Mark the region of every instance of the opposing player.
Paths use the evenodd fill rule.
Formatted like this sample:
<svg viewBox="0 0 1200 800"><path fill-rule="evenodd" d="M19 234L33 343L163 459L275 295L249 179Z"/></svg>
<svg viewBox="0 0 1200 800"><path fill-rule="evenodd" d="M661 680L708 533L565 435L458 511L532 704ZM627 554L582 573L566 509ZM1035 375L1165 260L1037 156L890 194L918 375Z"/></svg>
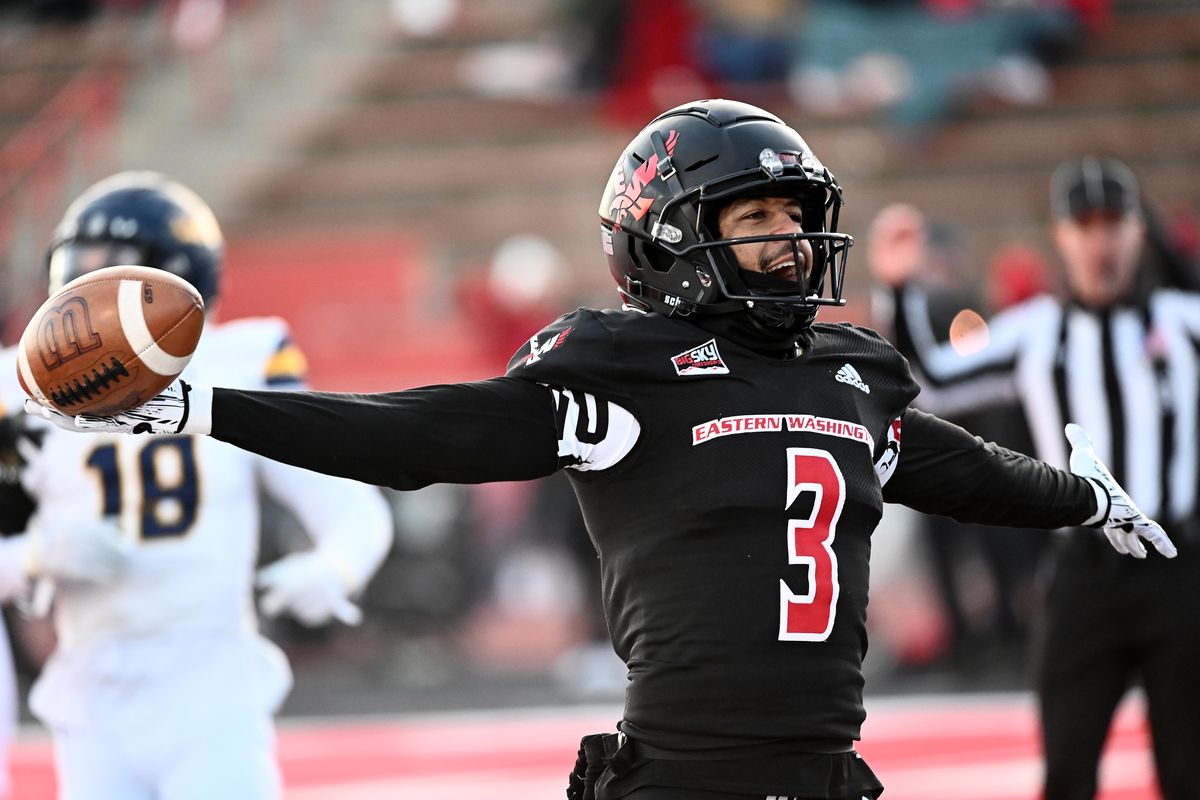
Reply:
<svg viewBox="0 0 1200 800"><path fill-rule="evenodd" d="M1107 527L1124 548L1139 551L1143 537L1168 554L1172 544L1157 525L1140 514L1098 461L1078 457L1073 475L972 438L966 431L908 407L917 391L902 357L874 332L844 324L815 324L819 306L839 303L850 236L837 232L842 190L797 132L761 108L716 99L680 106L653 120L621 154L600 203L601 240L625 307L619 311L579 309L534 335L512 360L506 376L480 382L368 396L216 390L181 380L144 406L113 418L66 417L31 403L28 409L68 429L206 434L280 460L405 490L440 481L471 482L532 478L567 469L601 560L604 604L616 651L628 665L629 682L620 733L586 738L571 783L573 796L651 800L878 797L882 786L853 748L865 715L862 698L870 540L886 500L971 521L1049 527L1080 523Z"/></svg>
<svg viewBox="0 0 1200 800"><path fill-rule="evenodd" d="M53 580L57 648L32 691L31 708L53 733L61 798L97 800L208 800L219 797L278 798L282 792L273 750L272 715L290 688L291 674L281 651L257 632L253 592L259 530L259 492L263 489L293 511L316 545L265 567L258 575L264 613L289 612L306 624L355 620L359 611L349 598L366 583L391 545L391 517L377 489L280 464L205 437L184 434L161 438L79 437L52 430L28 455L21 482L37 506L21 546L8 549L6 571L20 590L22 572L42 597ZM171 271L194 284L211 310L218 299L222 241L216 219L199 197L181 185L154 173L121 173L88 189L67 211L49 254L50 290L99 267L132 262ZM259 388L303 386L305 365L283 321L272 317L217 323L211 319L185 374L196 380ZM12 356L7 354L0 380L15 384Z"/></svg>
<svg viewBox="0 0 1200 800"><path fill-rule="evenodd" d="M19 553L23 545L19 540L7 538L24 530L30 507L27 496L20 486L20 472L24 461L19 448L29 422L35 419L19 412L11 413L0 400L0 598L11 596L9 588L15 593L24 582L24 578L7 575L2 568L6 562L15 560L2 554L7 549L14 549ZM9 633L0 625L0 800L11 797L11 775L10 750L17 731L19 703L17 673ZM0 361L4 352L0 351Z"/></svg>

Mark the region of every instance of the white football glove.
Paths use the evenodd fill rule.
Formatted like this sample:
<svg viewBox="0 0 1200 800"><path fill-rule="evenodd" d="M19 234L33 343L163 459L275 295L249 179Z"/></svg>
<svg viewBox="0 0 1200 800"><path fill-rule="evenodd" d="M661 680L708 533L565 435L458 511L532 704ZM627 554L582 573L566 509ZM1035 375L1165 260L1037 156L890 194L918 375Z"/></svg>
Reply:
<svg viewBox="0 0 1200 800"><path fill-rule="evenodd" d="M181 379L176 379L163 392L141 405L112 416L77 415L69 416L29 398L25 402L25 412L48 420L61 429L74 432L178 434L183 433L189 419L191 386Z"/></svg>
<svg viewBox="0 0 1200 800"><path fill-rule="evenodd" d="M1118 552L1138 558L1145 558L1148 552L1140 539L1148 540L1160 554L1169 558L1176 557L1177 550L1161 526L1144 515L1094 452L1092 441L1084 429L1075 423L1068 423L1065 428L1065 433L1072 446L1069 463L1071 473L1088 479L1099 486L1108 499L1108 506L1099 523L1110 543Z"/></svg>
<svg viewBox="0 0 1200 800"><path fill-rule="evenodd" d="M262 568L257 574L257 586L265 592L260 601L260 608L267 617L274 617L285 610L305 625L312 627L326 624L333 618L351 626L361 623L362 612L348 597L342 574L334 557L318 548L288 555Z"/></svg>
<svg viewBox="0 0 1200 800"><path fill-rule="evenodd" d="M127 566L134 548L112 521L82 517L68 520L59 520L49 523L35 520L28 531L24 563L26 573L33 577L50 579L61 582L78 582L96 584L110 583L118 578Z"/></svg>

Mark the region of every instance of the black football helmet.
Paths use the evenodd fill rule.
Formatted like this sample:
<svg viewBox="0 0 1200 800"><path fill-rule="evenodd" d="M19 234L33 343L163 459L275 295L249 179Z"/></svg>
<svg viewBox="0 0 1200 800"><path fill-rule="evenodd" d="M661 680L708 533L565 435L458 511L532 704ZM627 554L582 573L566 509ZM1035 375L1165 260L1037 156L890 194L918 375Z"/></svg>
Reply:
<svg viewBox="0 0 1200 800"><path fill-rule="evenodd" d="M769 330L798 332L811 325L820 305L843 305L842 289L846 260L852 237L836 232L843 194L833 175L817 159L801 136L773 114L745 103L716 99L688 103L661 114L639 133L620 156L600 203L602 244L624 303L671 316L742 313ZM717 211L734 198L776 196L796 199L802 208L802 232L729 239L719 237L716 225ZM729 246L738 243L789 241L798 266L804 239L812 246L812 262L792 280L740 270Z"/></svg>
<svg viewBox="0 0 1200 800"><path fill-rule="evenodd" d="M185 279L197 289L208 307L218 294L223 252L223 238L215 216L205 202L191 190L159 173L147 171L127 171L105 178L84 191L68 208L57 228L48 254L49 284L51 294L73 279L99 268L123 264L132 264L162 269Z"/></svg>

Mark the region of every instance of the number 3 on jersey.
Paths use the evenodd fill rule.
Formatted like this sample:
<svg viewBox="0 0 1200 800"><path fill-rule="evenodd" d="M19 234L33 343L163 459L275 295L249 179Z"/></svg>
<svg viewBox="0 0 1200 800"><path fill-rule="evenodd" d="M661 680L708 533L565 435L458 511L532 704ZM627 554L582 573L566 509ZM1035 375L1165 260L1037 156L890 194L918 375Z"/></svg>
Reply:
<svg viewBox="0 0 1200 800"><path fill-rule="evenodd" d="M785 508L790 509L802 495L813 494L811 510L805 519L788 519L787 547L789 564L804 566L808 571L807 592L801 595L794 594L784 580L780 579L780 616L779 639L783 641L825 641L832 631L839 592L837 559L832 547L845 498L845 483L841 470L827 451L807 448L787 448L788 480Z"/></svg>

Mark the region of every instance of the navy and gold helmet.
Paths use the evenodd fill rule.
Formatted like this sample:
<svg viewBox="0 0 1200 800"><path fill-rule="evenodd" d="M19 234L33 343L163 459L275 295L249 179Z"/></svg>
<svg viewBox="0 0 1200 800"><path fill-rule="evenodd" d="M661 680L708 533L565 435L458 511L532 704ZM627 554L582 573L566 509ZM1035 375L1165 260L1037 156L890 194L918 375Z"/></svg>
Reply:
<svg viewBox="0 0 1200 800"><path fill-rule="evenodd" d="M745 314L759 324L778 330L800 331L811 324L820 305L843 305L842 284L851 236L836 231L842 202L842 189L799 134L773 114L746 103L716 99L688 103L661 114L634 138L619 158L600 203L602 244L624 303L668 315ZM721 239L715 225L718 209L736 198L776 196L796 199L802 210L802 232L741 239ZM813 254L809 267L791 280L761 280L740 270L729 248L736 243L789 241L799 264L802 240L808 242Z"/></svg>
<svg viewBox="0 0 1200 800"><path fill-rule="evenodd" d="M159 173L147 171L126 171L105 178L87 189L70 205L56 230L48 255L50 293L83 274L106 266L133 264L162 269L185 279L199 291L208 308L218 295L223 251L223 237L214 214L205 202L191 190Z"/></svg>

